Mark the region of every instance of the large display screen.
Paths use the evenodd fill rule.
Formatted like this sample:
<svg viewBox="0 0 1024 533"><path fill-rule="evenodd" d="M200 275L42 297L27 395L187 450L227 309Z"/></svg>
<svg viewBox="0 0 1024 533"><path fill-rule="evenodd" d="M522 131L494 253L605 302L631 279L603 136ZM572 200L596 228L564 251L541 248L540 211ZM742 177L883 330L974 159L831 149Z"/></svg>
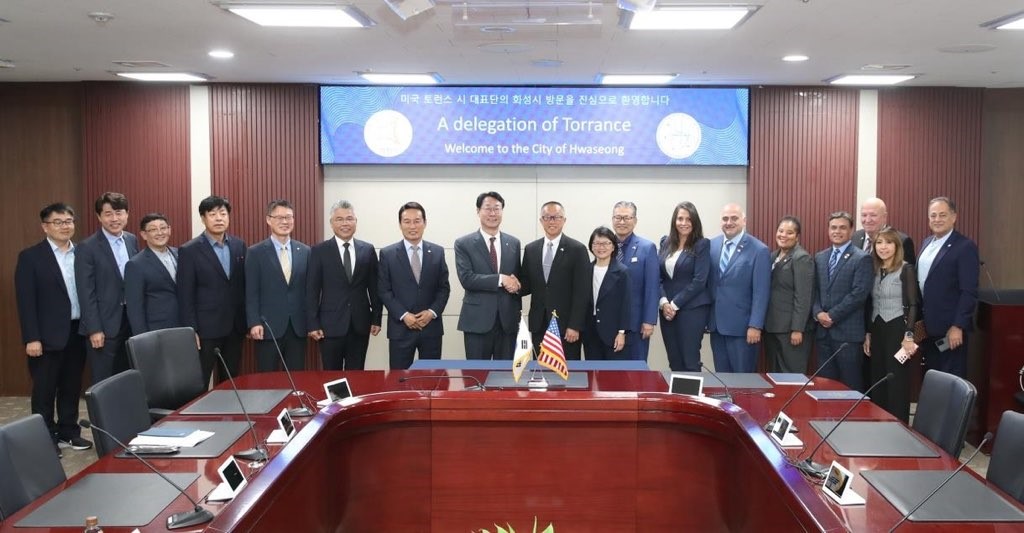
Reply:
<svg viewBox="0 0 1024 533"><path fill-rule="evenodd" d="M747 165L748 159L749 90L741 88L428 87L389 87L321 86L321 162L325 164L648 165Z"/></svg>

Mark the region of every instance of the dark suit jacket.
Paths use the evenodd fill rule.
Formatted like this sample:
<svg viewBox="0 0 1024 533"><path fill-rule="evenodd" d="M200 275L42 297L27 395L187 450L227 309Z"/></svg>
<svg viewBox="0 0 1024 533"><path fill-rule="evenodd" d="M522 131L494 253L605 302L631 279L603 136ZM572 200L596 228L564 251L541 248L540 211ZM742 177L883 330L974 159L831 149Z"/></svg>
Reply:
<svg viewBox="0 0 1024 533"><path fill-rule="evenodd" d="M226 236L230 257L230 280L226 275L204 232L179 248L179 259L177 275L179 308L183 325L195 329L200 338L218 338L245 333L245 275L246 243L238 237L231 235Z"/></svg>
<svg viewBox="0 0 1024 533"><path fill-rule="evenodd" d="M904 254L904 261L912 265L916 263L916 257L913 239L907 235L897 230L897 232L902 242ZM851 240L851 245L863 250L864 246L864 240L866 236L866 233L863 229L855 231Z"/></svg>
<svg viewBox="0 0 1024 533"><path fill-rule="evenodd" d="M677 259L673 271L673 277L669 278L664 262L667 257L666 243L668 239L663 237L660 245L662 250L659 256L659 268L661 280L661 295L668 299L680 309L690 309L712 303L710 288L708 287L711 264L709 252L710 244L709 239L703 238L696 242L691 252L682 252Z"/></svg>
<svg viewBox="0 0 1024 533"><path fill-rule="evenodd" d="M500 233L499 240L501 248L499 272L494 272L490 263L489 243L483 237L479 230L455 240L454 247L457 275L465 293L458 322L458 330L466 332L483 334L490 332L499 318L504 332L516 331L522 307L521 296L509 293L498 285L499 274L514 275L521 279L521 245L518 239L505 233Z"/></svg>
<svg viewBox="0 0 1024 533"><path fill-rule="evenodd" d="M102 331L106 337L115 337L120 332L124 317L124 283L109 242L101 229L77 245L75 253L75 273L76 285L81 310L80 333L87 336ZM124 231L123 236L129 259L138 252L137 240L134 234Z"/></svg>
<svg viewBox="0 0 1024 533"><path fill-rule="evenodd" d="M970 331L974 328L972 318L977 302L977 298L980 263L977 245L970 239L954 230L933 261L924 284L922 295L922 311L926 330L929 336L944 336L949 328L954 325L965 331ZM922 251L934 240L934 236L929 236L922 244Z"/></svg>
<svg viewBox="0 0 1024 533"><path fill-rule="evenodd" d="M605 345L612 346L619 330L629 330L631 307L630 281L628 269L613 257L598 292L596 303L593 297L592 283L588 301L588 316L593 316L597 335ZM594 265L592 262L588 270L592 281L594 272Z"/></svg>
<svg viewBox="0 0 1024 533"><path fill-rule="evenodd" d="M307 272L306 315L308 331L323 330L325 337L344 337L352 331L361 336L368 336L372 325L381 326L382 308L378 288L378 258L373 245L353 238L352 254L354 258L353 279L349 281L344 271L341 254L335 237L331 238L313 247L310 254Z"/></svg>
<svg viewBox="0 0 1024 533"><path fill-rule="evenodd" d="M828 266L833 248L831 246L817 253L815 257L816 272L815 295L812 311L813 317L824 311L828 313L834 324L830 328L818 327L816 338L829 338L842 342L863 342L866 330L865 323L865 305L872 288L874 272L871 256L851 245L847 247L846 251L840 256L833 279L829 281Z"/></svg>
<svg viewBox="0 0 1024 533"><path fill-rule="evenodd" d="M404 240L381 249L378 277L378 286L382 303L387 309L389 314L387 333L388 339L401 339L417 333L407 328L400 318L407 312L414 313L429 309L437 316L429 325L418 333L426 337L439 337L444 334L442 316L450 294L449 274L444 255L444 249L438 245L425 241L420 241L421 274L419 283L414 279Z"/></svg>
<svg viewBox="0 0 1024 533"><path fill-rule="evenodd" d="M307 287L307 267L310 250L308 246L294 239L290 240L292 255L292 270L290 282L285 280L277 250L276 241L271 237L254 245L248 249L245 265L246 291L246 316L248 329L262 324L261 316L266 319L273 331L275 338L284 335L290 321L298 335L305 337L307 333L305 296ZM272 332L266 331L263 338L269 339Z"/></svg>
<svg viewBox="0 0 1024 533"><path fill-rule="evenodd" d="M658 319L658 305L660 294L659 257L653 242L633 233L623 249L623 263L629 272L631 298L630 303L630 325L625 329L635 332L640 332L643 323L655 325Z"/></svg>
<svg viewBox="0 0 1024 533"><path fill-rule="evenodd" d="M776 265L775 261L779 254L778 250L773 252L771 258L773 264L771 290L764 331L772 333L787 333L795 331L808 331L815 325L811 315L812 301L814 296L815 270L814 258L798 243L787 256Z"/></svg>
<svg viewBox="0 0 1024 533"><path fill-rule="evenodd" d="M45 351L56 351L64 349L70 336L71 318L71 303L61 270L54 255L49 241L45 238L42 242L21 251L18 256L14 277L17 302L23 344L40 341Z"/></svg>
<svg viewBox="0 0 1024 533"><path fill-rule="evenodd" d="M710 250L711 274L709 280L714 307L709 316L709 330L720 334L730 336L746 336L748 327L763 329L770 295L771 276L770 253L766 245L745 231L724 273L720 272L719 263L725 239L723 234L711 240Z"/></svg>
<svg viewBox="0 0 1024 533"><path fill-rule="evenodd" d="M552 311L557 311L559 328L564 337L567 327L582 333L586 318L587 304L592 287L592 279L588 274L589 257L586 246L562 233L558 249L553 260L548 281L545 283L542 266L546 238L541 238L526 245L523 260L522 294L532 294L529 315L529 329L534 334L547 330Z"/></svg>
<svg viewBox="0 0 1024 533"><path fill-rule="evenodd" d="M177 327L181 326L176 283L158 256L147 247L126 263L125 272L125 298L128 316L133 335L155 330ZM170 252L176 259L178 255L177 248L169 247Z"/></svg>

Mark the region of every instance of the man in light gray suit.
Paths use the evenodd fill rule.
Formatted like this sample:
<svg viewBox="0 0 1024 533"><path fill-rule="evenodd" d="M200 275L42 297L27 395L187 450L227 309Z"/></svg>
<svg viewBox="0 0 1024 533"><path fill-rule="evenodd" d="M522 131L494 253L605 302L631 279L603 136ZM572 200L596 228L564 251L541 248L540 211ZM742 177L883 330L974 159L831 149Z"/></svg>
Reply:
<svg viewBox="0 0 1024 533"><path fill-rule="evenodd" d="M307 245L290 238L294 225L294 209L288 200L274 200L268 204L266 221L271 230L271 236L249 248L245 265L246 289L245 307L250 336L256 341L257 370L263 372L279 370L278 344L290 370L304 369L306 341L306 273L310 250Z"/></svg>
<svg viewBox="0 0 1024 533"><path fill-rule="evenodd" d="M177 262L177 248L168 246L172 231L165 215L158 213L150 213L141 218L140 227L142 239L147 243L147 247L129 260L125 267L124 283L125 287L125 304L133 335L161 329L177 327L181 325L177 296L176 278Z"/></svg>
<svg viewBox="0 0 1024 533"><path fill-rule="evenodd" d="M480 225L479 230L457 239L454 244L457 275L465 291L457 329L464 332L466 359L512 359L521 309L521 297L517 294L520 287L518 278L521 267L521 242L516 238L500 231L505 201L498 192L483 192L477 197L476 204Z"/></svg>

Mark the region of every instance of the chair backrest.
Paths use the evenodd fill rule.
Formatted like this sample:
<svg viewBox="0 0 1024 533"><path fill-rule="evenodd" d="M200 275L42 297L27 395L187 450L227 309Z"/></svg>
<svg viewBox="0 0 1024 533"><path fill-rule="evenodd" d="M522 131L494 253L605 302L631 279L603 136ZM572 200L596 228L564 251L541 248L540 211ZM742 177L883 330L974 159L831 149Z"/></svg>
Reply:
<svg viewBox="0 0 1024 533"><path fill-rule="evenodd" d="M128 370L109 377L90 387L85 393L87 410L92 423L109 432L122 442L126 443L138 434L151 426L143 379L137 370ZM101 457L120 447L111 438L98 431L93 432L97 456Z"/></svg>
<svg viewBox="0 0 1024 533"><path fill-rule="evenodd" d="M935 370L929 370L925 374L912 427L954 457L958 457L962 449L971 415L977 394L977 389L970 382L954 375Z"/></svg>
<svg viewBox="0 0 1024 533"><path fill-rule="evenodd" d="M34 414L0 427L0 490L0 519L5 519L67 479L59 458L55 450L52 438L45 423L40 415Z"/></svg>
<svg viewBox="0 0 1024 533"><path fill-rule="evenodd" d="M151 331L131 337L127 342L127 350L131 366L141 372L144 381L148 404L151 408L174 410L178 409L205 392L207 387L203 379L201 363L194 330L186 327Z"/></svg>
<svg viewBox="0 0 1024 533"><path fill-rule="evenodd" d="M1002 416L996 433L986 477L987 479L1019 502L1024 503L1024 446L1024 414L1011 411L1005 411Z"/></svg>

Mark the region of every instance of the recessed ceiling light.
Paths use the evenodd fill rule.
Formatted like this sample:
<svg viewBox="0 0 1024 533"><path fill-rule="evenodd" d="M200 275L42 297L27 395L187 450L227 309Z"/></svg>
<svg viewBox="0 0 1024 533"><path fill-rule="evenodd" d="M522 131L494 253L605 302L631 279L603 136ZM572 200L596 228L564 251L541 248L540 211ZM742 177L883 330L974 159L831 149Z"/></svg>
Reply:
<svg viewBox="0 0 1024 533"><path fill-rule="evenodd" d="M362 72L357 74L365 80L371 83L378 84L407 85L435 85L441 82L442 78L437 73L380 73Z"/></svg>
<svg viewBox="0 0 1024 533"><path fill-rule="evenodd" d="M641 75L605 74L599 74L597 77L597 82L603 85L663 85L668 83L676 77L676 74L645 74Z"/></svg>
<svg viewBox="0 0 1024 533"><path fill-rule="evenodd" d="M116 72L115 74L119 76L140 81L165 82L203 82L207 81L211 78L202 74L179 72Z"/></svg>
<svg viewBox="0 0 1024 533"><path fill-rule="evenodd" d="M354 6L341 5L263 4L225 3L220 6L261 26L280 27L317 27L358 28L374 26L376 23Z"/></svg>
<svg viewBox="0 0 1024 533"><path fill-rule="evenodd" d="M795 55L787 55L782 58L783 61L790 62L801 62L809 60L809 57L805 55L793 54Z"/></svg>
<svg viewBox="0 0 1024 533"><path fill-rule="evenodd" d="M991 29L1004 30L1024 30L1024 12L1019 12L1001 17L981 24L980 26Z"/></svg>
<svg viewBox="0 0 1024 533"><path fill-rule="evenodd" d="M233 58L235 54L229 50L221 49L216 49L209 52L208 51L208 55L213 58L220 59L229 59Z"/></svg>
<svg viewBox="0 0 1024 533"><path fill-rule="evenodd" d="M678 6L668 5L648 11L629 12L625 11L620 12L629 18L626 27L632 30L724 30L731 29L755 12L760 6Z"/></svg>
<svg viewBox="0 0 1024 533"><path fill-rule="evenodd" d="M832 79L824 80L832 85L856 85L867 86L872 85L876 86L883 85L893 85L907 81L917 77L914 75L843 75Z"/></svg>

